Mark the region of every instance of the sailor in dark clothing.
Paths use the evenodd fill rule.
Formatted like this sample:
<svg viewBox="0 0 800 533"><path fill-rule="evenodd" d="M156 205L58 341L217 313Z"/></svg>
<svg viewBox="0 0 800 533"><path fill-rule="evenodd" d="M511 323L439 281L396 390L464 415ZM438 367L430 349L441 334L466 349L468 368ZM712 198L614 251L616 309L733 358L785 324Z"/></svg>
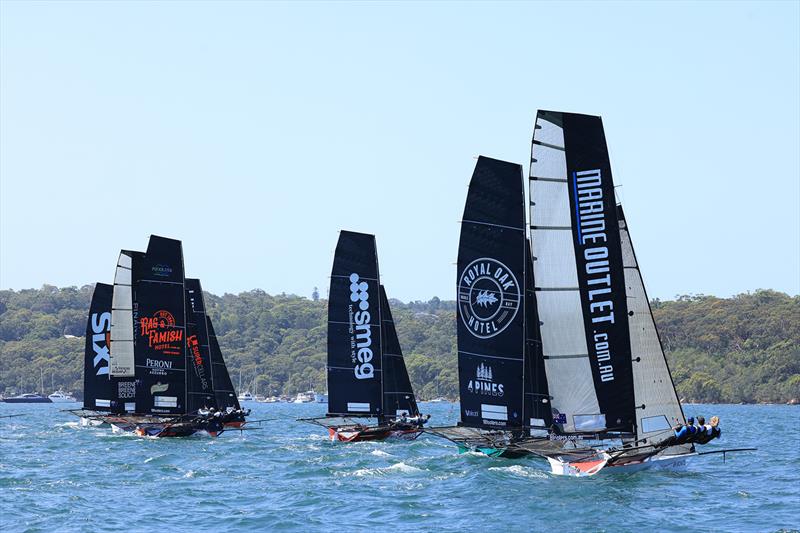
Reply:
<svg viewBox="0 0 800 533"><path fill-rule="evenodd" d="M719 417L715 416L710 418L709 424L701 425L698 429L698 435L692 440L696 443L701 444L706 444L712 440L721 437L721 430L719 427Z"/></svg>

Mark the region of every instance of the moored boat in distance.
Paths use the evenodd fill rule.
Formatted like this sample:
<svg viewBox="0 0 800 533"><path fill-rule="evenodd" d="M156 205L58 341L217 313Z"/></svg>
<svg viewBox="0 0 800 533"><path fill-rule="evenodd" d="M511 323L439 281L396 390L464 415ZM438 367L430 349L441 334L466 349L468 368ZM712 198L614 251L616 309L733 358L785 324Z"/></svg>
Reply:
<svg viewBox="0 0 800 533"><path fill-rule="evenodd" d="M239 394L238 398L239 402L255 402L256 400L255 396L251 393L249 391L245 391L244 393Z"/></svg>
<svg viewBox="0 0 800 533"><path fill-rule="evenodd" d="M40 394L36 393L25 393L16 396L8 397L3 398L2 401L6 403L53 403L51 399Z"/></svg>
<svg viewBox="0 0 800 533"><path fill-rule="evenodd" d="M74 403L78 401L71 395L73 394L63 392L59 390L47 396L53 403Z"/></svg>
<svg viewBox="0 0 800 533"><path fill-rule="evenodd" d="M292 403L311 403L315 401L315 393L312 391L302 393L298 393Z"/></svg>

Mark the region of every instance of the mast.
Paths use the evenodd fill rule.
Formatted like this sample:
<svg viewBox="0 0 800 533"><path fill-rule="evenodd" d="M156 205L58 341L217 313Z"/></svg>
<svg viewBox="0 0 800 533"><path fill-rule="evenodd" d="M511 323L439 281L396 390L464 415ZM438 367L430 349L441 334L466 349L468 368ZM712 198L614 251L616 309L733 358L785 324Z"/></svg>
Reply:
<svg viewBox="0 0 800 533"><path fill-rule="evenodd" d="M331 276L328 306L327 372L329 397L328 416L352 415L384 418L382 375L382 341L378 261L375 239L372 235L341 230L335 253Z"/></svg>
<svg viewBox="0 0 800 533"><path fill-rule="evenodd" d="M109 374L109 353L113 286L101 283L96 283L93 292L88 315L85 337L84 372L84 386L83 405L84 409L109 411L115 403L114 383Z"/></svg>
<svg viewBox="0 0 800 533"><path fill-rule="evenodd" d="M461 416L461 423L465 426L488 429L518 428L526 424L523 412L523 383L526 336L523 309L525 273L525 225L524 194L521 165L480 156L471 179L462 222L459 244L457 274L457 331Z"/></svg>
<svg viewBox="0 0 800 533"><path fill-rule="evenodd" d="M685 424L686 420L678 397L652 313L649 301L638 264L622 206L617 206L617 212L623 259L628 307L628 320L631 337L632 360L637 420L637 440L652 438L663 438L663 434L676 424Z"/></svg>
<svg viewBox="0 0 800 533"><path fill-rule="evenodd" d="M529 185L531 205L530 233L543 354L555 423L565 432L597 432L610 431L633 433L635 426L633 372L620 238L617 229L614 188L601 117L545 111L538 111L533 137Z"/></svg>
<svg viewBox="0 0 800 533"><path fill-rule="evenodd" d="M404 413L408 416L416 416L420 414L405 363L384 286L380 284L381 323L383 336L383 359L382 363L383 375L383 409L386 416L391 417L398 416Z"/></svg>

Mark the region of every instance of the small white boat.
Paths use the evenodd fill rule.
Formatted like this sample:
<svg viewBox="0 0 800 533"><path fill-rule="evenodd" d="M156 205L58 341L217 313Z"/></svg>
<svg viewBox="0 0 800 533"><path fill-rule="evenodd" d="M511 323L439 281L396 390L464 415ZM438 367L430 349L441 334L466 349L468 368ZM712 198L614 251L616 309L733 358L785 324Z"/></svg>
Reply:
<svg viewBox="0 0 800 533"><path fill-rule="evenodd" d="M257 400L261 403L278 403L282 400L276 396L270 396L265 398Z"/></svg>
<svg viewBox="0 0 800 533"><path fill-rule="evenodd" d="M256 401L256 398L248 391L246 391L238 396L239 403L240 402L249 402Z"/></svg>
<svg viewBox="0 0 800 533"><path fill-rule="evenodd" d="M49 395L48 398L54 403L73 403L78 401L69 393L65 393L59 390Z"/></svg>
<svg viewBox="0 0 800 533"><path fill-rule="evenodd" d="M298 393L296 397L292 403L310 403L315 401L315 394L312 390L304 393Z"/></svg>

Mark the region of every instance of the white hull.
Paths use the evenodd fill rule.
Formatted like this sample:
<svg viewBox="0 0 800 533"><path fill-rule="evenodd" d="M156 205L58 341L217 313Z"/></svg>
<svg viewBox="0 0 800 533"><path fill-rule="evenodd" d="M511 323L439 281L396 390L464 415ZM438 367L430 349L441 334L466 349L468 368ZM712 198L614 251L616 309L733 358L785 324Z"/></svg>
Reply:
<svg viewBox="0 0 800 533"><path fill-rule="evenodd" d="M552 474L576 477L587 477L602 473L606 474L613 473L632 473L644 470L681 470L686 468L688 458L697 456L697 453L693 453L677 455L658 455L650 457L642 461L616 465L606 465L610 456L604 453L598 460L590 463L582 463L580 467L575 464L548 457Z"/></svg>

